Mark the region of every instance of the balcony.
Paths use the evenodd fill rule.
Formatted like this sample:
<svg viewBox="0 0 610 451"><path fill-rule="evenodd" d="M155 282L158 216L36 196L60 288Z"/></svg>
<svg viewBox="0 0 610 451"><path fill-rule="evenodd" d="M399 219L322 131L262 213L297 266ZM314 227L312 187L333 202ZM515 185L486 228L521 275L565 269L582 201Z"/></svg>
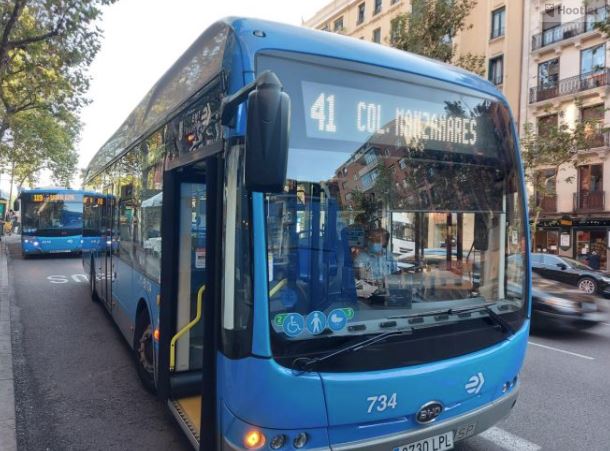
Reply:
<svg viewBox="0 0 610 451"><path fill-rule="evenodd" d="M557 194L546 194L548 195L541 196L537 199L538 207L542 213L557 213Z"/></svg>
<svg viewBox="0 0 610 451"><path fill-rule="evenodd" d="M536 34L532 36L532 52L542 48L579 35L590 32L595 30L595 23L605 20L608 15L608 7L604 6L592 11L587 12L586 16L580 18L573 21L557 25L540 33Z"/></svg>
<svg viewBox="0 0 610 451"><path fill-rule="evenodd" d="M582 74L572 77L560 80L556 83L530 88L529 99L530 104L580 92L608 85L610 69L604 68L604 69L592 72Z"/></svg>
<svg viewBox="0 0 610 451"><path fill-rule="evenodd" d="M588 192L584 191L582 192L574 193L574 212L582 212L603 211L605 208L605 191L598 191Z"/></svg>

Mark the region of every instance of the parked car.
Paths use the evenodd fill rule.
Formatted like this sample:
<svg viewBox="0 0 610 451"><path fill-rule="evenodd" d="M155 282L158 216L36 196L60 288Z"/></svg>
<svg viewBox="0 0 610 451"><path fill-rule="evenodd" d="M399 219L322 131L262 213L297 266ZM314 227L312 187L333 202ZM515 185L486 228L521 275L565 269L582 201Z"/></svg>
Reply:
<svg viewBox="0 0 610 451"><path fill-rule="evenodd" d="M597 270L595 270L583 263L574 259L556 255L540 253L531 253L532 270L544 278L561 282L577 287L584 292L588 294L598 294L610 296L610 274Z"/></svg>
<svg viewBox="0 0 610 451"><path fill-rule="evenodd" d="M539 329L582 330L590 328L607 319L607 315L600 306L604 301L594 295L587 294L578 289L564 283L546 279L534 273L532 277L532 328Z"/></svg>

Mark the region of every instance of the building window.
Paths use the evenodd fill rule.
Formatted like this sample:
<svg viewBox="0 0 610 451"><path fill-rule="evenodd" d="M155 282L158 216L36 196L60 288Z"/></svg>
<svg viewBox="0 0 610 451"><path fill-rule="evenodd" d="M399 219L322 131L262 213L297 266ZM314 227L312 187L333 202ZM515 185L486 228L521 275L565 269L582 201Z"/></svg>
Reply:
<svg viewBox="0 0 610 451"><path fill-rule="evenodd" d="M559 79L559 60L560 59L557 58L538 64L538 85L539 89L546 89L556 87Z"/></svg>
<svg viewBox="0 0 610 451"><path fill-rule="evenodd" d="M327 32L331 30L329 30L329 26L328 24L324 24L320 29L321 31L325 31Z"/></svg>
<svg viewBox="0 0 610 451"><path fill-rule="evenodd" d="M373 36L372 41L376 43L381 43L381 28L376 28L378 29L373 30Z"/></svg>
<svg viewBox="0 0 610 451"><path fill-rule="evenodd" d="M558 125L558 114L551 114L538 118L537 122L537 126L538 136L543 137L548 137L553 131L557 129Z"/></svg>
<svg viewBox="0 0 610 451"><path fill-rule="evenodd" d="M594 30L597 23L603 22L607 20L608 16L608 10L605 4L604 0L591 0L586 4L587 9L585 19L586 26L584 31L588 32Z"/></svg>
<svg viewBox="0 0 610 451"><path fill-rule="evenodd" d="M545 46L557 41L563 39L561 27L561 6L556 6L558 7L546 9L543 13L542 18L542 28L543 34L542 41L542 45Z"/></svg>
<svg viewBox="0 0 610 451"><path fill-rule="evenodd" d="M492 20L491 39L496 38L502 36L504 36L505 32L505 6L492 12Z"/></svg>
<svg viewBox="0 0 610 451"><path fill-rule="evenodd" d="M333 30L336 32L339 32L343 30L343 16L340 17L334 21L334 26Z"/></svg>
<svg viewBox="0 0 610 451"><path fill-rule="evenodd" d="M358 15L357 24L361 24L364 22L365 18L365 4L364 2L358 5Z"/></svg>
<svg viewBox="0 0 610 451"><path fill-rule="evenodd" d="M363 189L369 189L374 183L378 176L379 175L377 170L373 170L362 177L360 182Z"/></svg>
<svg viewBox="0 0 610 451"><path fill-rule="evenodd" d="M497 86L503 84L503 55L490 59L489 66L488 78L490 82Z"/></svg>
<svg viewBox="0 0 610 451"><path fill-rule="evenodd" d="M377 154L377 149L375 148L371 148L364 156L365 164L368 165L375 163L378 159Z"/></svg>
<svg viewBox="0 0 610 451"><path fill-rule="evenodd" d="M375 0L374 9L373 15L379 14L381 12L382 8L382 0Z"/></svg>
<svg viewBox="0 0 610 451"><path fill-rule="evenodd" d="M581 51L581 75L599 71L605 68L605 46L606 45L603 44L587 49Z"/></svg>
<svg viewBox="0 0 610 451"><path fill-rule="evenodd" d="M604 113L605 109L603 104L587 107L581 109L581 121L584 125L584 133L587 147L592 148L601 147L605 145L603 130Z"/></svg>
<svg viewBox="0 0 610 451"><path fill-rule="evenodd" d="M579 192L601 192L603 189L603 164L596 164L594 165L584 165L578 167L578 173L579 185L578 183Z"/></svg>

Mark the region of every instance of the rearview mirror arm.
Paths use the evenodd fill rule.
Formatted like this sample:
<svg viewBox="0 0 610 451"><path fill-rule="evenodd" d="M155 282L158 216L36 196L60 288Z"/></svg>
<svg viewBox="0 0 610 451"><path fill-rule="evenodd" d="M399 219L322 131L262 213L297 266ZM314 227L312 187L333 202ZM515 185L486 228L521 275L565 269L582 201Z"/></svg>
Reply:
<svg viewBox="0 0 610 451"><path fill-rule="evenodd" d="M264 77L269 71L265 71L258 76L257 79L246 85L232 95L223 98L221 105L221 124L224 126L234 127L234 120L237 107L245 101L250 93L255 90L260 79Z"/></svg>

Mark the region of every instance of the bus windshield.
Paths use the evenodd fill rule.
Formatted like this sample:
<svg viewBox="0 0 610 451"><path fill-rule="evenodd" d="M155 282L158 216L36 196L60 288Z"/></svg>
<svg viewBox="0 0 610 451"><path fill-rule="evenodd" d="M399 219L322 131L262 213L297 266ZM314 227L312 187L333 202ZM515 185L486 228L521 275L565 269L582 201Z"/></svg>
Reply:
<svg viewBox="0 0 610 451"><path fill-rule="evenodd" d="M22 194L22 227L24 235L51 236L80 235L83 225L82 221L83 209L82 196L77 194L47 193Z"/></svg>
<svg viewBox="0 0 610 451"><path fill-rule="evenodd" d="M515 144L509 110L496 99L472 92L459 92L442 85L434 86L408 81L319 66L271 56L258 56L258 70L271 69L277 73L292 101L292 121L287 183L282 193L265 195L271 333L275 341L284 343L323 340L329 337L380 333L392 328L439 329L446 324L472 321L472 315L450 315L451 310L488 305L518 328L525 317L524 284L525 228Z"/></svg>

